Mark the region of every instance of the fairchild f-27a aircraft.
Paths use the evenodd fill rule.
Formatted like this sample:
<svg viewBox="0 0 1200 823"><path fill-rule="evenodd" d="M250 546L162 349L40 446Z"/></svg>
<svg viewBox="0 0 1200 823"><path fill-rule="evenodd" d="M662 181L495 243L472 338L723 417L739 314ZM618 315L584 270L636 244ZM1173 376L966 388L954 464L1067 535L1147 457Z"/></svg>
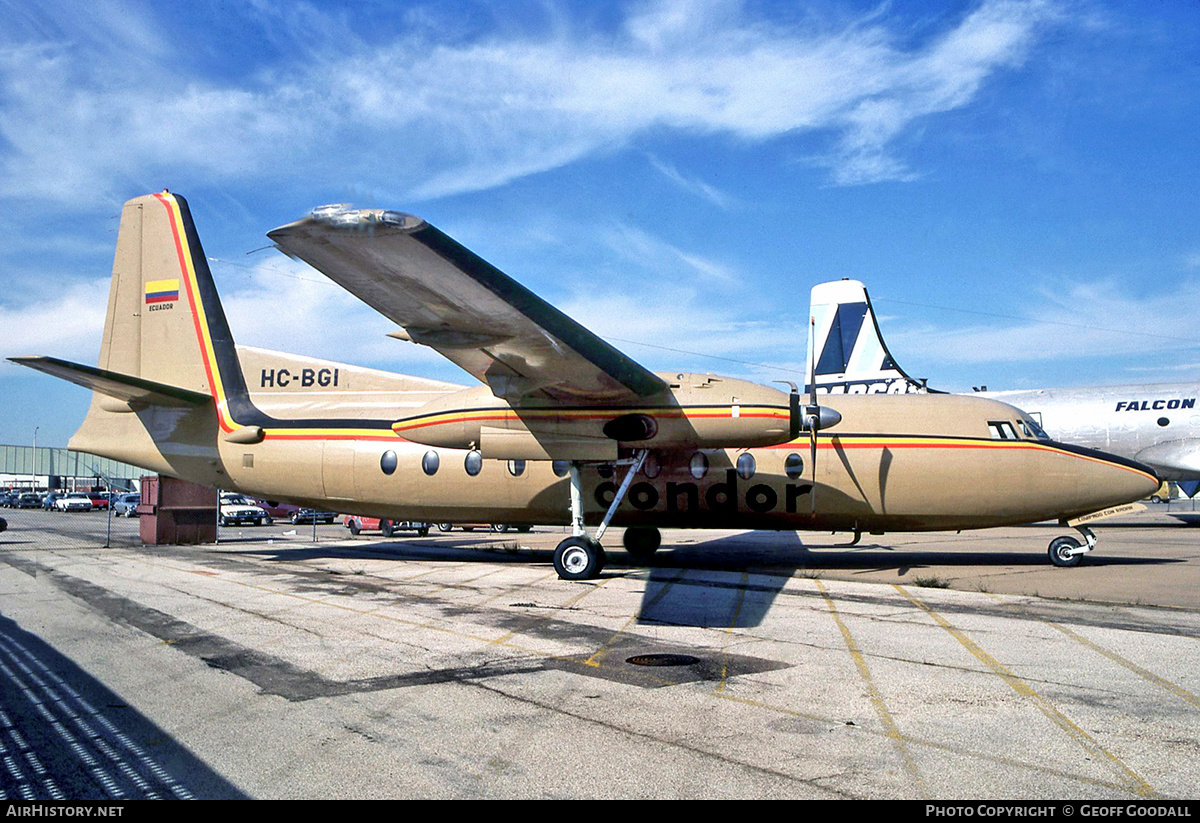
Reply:
<svg viewBox="0 0 1200 823"><path fill-rule="evenodd" d="M468 387L234 344L186 200L165 190L124 204L99 363L95 368L44 356L12 359L93 390L93 404L69 446L198 483L347 513L436 522L471 521L570 525L573 533L558 545L553 562L563 579L594 578L606 561L601 541L609 524L626 525L625 547L633 557L648 557L660 544L659 526L872 532L972 529L1053 519L1078 528L1088 545L1066 535L1050 545L1053 562L1071 566L1094 545L1088 516L1148 495L1160 481L1141 464L1039 438L1023 412L993 400L948 395L815 397L712 374L649 371L423 220L400 212L328 206L268 234L281 251L306 261L399 325L395 336L435 349L481 381ZM1000 426L1019 434L998 439Z"/></svg>
<svg viewBox="0 0 1200 823"><path fill-rule="evenodd" d="M1200 481L1200 411L1196 407L1200 383L1180 383L979 392L975 395L999 400L1024 410L1053 440L1100 450L1138 461L1152 468L1163 480ZM816 335L807 381L819 393L923 393L928 391L925 381L916 381L900 368L884 344L867 291L860 281L847 279L814 285L810 303Z"/></svg>

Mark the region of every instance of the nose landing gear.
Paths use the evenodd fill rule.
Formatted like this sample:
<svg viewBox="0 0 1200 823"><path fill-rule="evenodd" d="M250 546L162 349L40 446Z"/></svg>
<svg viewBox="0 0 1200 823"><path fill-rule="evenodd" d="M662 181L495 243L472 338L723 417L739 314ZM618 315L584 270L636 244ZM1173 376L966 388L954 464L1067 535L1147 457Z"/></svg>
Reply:
<svg viewBox="0 0 1200 823"><path fill-rule="evenodd" d="M1087 545L1081 544L1079 540L1071 536L1063 536L1056 538L1049 544L1048 552L1051 563L1059 567L1072 567L1079 564L1083 555L1091 551L1095 548L1097 540L1093 532L1085 526L1074 526L1084 538Z"/></svg>

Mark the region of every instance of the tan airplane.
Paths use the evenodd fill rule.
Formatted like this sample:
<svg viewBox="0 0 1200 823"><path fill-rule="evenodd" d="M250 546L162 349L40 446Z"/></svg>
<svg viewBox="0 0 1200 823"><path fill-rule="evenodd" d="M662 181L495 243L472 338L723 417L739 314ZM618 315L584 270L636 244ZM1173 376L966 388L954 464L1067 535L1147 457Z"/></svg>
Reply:
<svg viewBox="0 0 1200 823"><path fill-rule="evenodd" d="M627 527L624 546L636 558L646 558L660 546L659 527L881 532L972 529L1054 519L1078 529L1087 542L1060 536L1049 547L1053 562L1071 566L1096 543L1085 523L1096 514L1146 496L1160 486L1152 471L1131 461L1039 438L1022 411L990 399L945 395L808 397L725 376L648 371L423 220L400 212L328 206L268 234L280 250L308 262L399 325L393 336L432 347L482 382L468 387L234 344L185 199L166 191L130 200L122 214L99 364L96 368L44 356L11 359L94 390L92 404L70 447L223 489L353 514L435 522L476 521L572 526L554 554L562 578L593 578L606 562L601 540L610 523Z"/></svg>

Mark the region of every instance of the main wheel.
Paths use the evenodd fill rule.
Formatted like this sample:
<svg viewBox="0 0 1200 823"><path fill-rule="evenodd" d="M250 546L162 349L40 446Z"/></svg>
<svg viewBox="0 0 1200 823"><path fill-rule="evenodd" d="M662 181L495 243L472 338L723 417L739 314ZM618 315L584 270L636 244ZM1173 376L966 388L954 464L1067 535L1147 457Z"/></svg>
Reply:
<svg viewBox="0 0 1200 823"><path fill-rule="evenodd" d="M580 535L567 538L559 543L554 556L554 564L560 578L567 580L586 580L598 576L606 559L604 551L600 544L588 537Z"/></svg>
<svg viewBox="0 0 1200 823"><path fill-rule="evenodd" d="M626 530L623 539L623 545L626 551L634 558L640 560L649 559L661 545L661 534L658 528L642 526L643 527L631 527Z"/></svg>
<svg viewBox="0 0 1200 823"><path fill-rule="evenodd" d="M1051 561L1055 566L1064 567L1072 567L1078 565L1082 558L1082 553L1070 553L1074 550L1080 548L1081 544L1075 537L1064 536L1054 539L1049 545L1048 553Z"/></svg>

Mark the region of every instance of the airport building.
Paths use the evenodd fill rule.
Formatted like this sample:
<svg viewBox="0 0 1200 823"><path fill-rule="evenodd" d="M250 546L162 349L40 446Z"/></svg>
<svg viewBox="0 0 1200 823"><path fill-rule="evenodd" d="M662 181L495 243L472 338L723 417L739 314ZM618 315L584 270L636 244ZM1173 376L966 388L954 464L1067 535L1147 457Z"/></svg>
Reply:
<svg viewBox="0 0 1200 823"><path fill-rule="evenodd" d="M139 485L139 477L150 473L144 469L110 459L63 448L40 447L16 445L0 445L0 489L35 490L64 490L108 488L136 491Z"/></svg>

